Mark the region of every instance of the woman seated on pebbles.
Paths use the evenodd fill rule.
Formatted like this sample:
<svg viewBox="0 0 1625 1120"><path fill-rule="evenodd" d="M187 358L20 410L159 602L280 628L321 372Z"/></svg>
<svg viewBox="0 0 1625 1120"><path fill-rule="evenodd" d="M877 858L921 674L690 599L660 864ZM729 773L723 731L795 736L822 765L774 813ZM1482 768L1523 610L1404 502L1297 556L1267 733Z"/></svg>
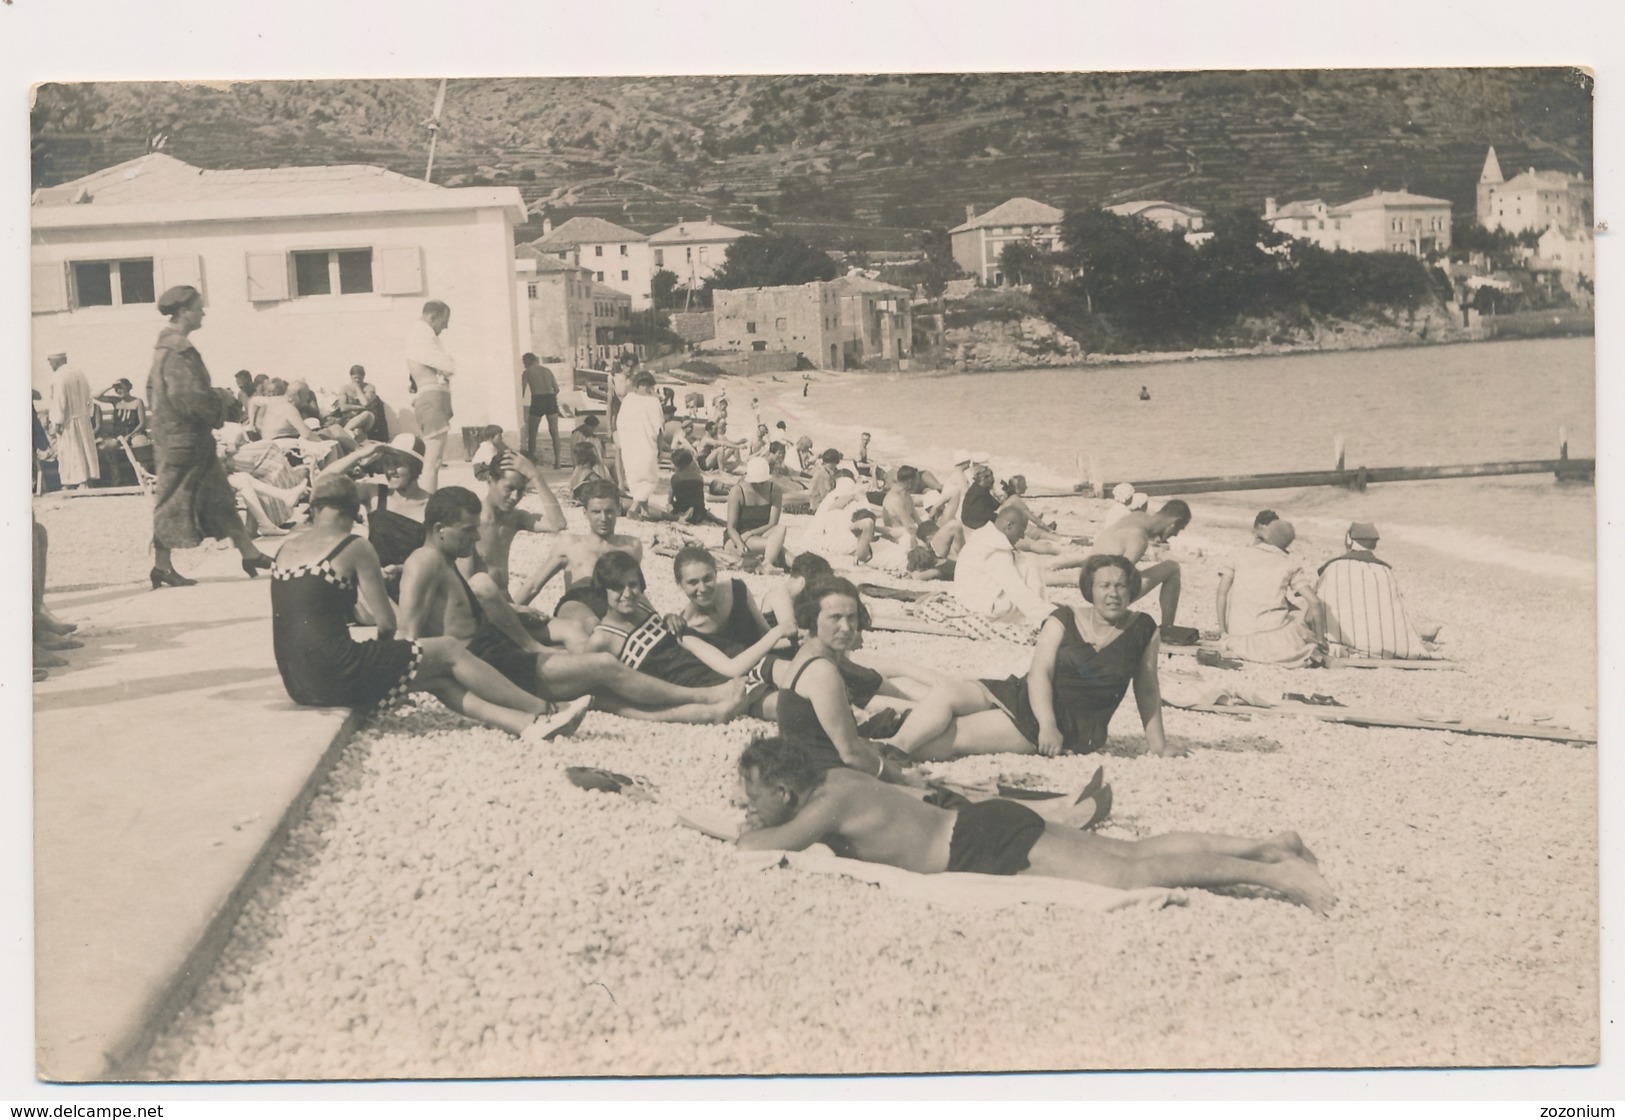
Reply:
<svg viewBox="0 0 1625 1120"><path fill-rule="evenodd" d="M368 540L377 553L390 597L398 601L401 570L406 561L425 541L423 522L425 508L432 493L420 484L425 446L421 436L403 432L389 443L371 443L332 463L317 477L383 474L383 484L367 483L377 491L374 506L368 516Z"/></svg>
<svg viewBox="0 0 1625 1120"><path fill-rule="evenodd" d="M693 637L712 646L734 662L730 676L743 676L774 648L787 648L798 631L792 614L779 622L769 623L745 583L737 578L719 583L717 562L711 551L691 544L679 550L673 560L674 578L688 600L681 615L667 620L681 637Z"/></svg>
<svg viewBox="0 0 1625 1120"><path fill-rule="evenodd" d="M291 534L280 548L272 573L273 640L275 659L289 696L299 705L362 707L400 698L411 692L429 692L456 712L525 739L546 739L573 732L585 714L585 707L566 712L520 689L449 636L406 641L394 637L396 621L374 548L352 532L361 505L357 488L347 476L319 478L311 499L310 525ZM347 625L359 595L378 624L378 636L358 643L350 638Z"/></svg>
<svg viewBox="0 0 1625 1120"><path fill-rule="evenodd" d="M997 875L1027 874L1070 879L1115 889L1263 887L1321 915L1335 905L1336 895L1319 871L1317 860L1294 831L1261 839L1184 831L1128 841L1094 835L1041 818L1033 807L1044 803L994 799L947 808L921 802L909 793L847 768L822 766L801 745L778 738L755 738L739 759L739 776L746 813L745 828L736 841L740 848L797 851L828 841L841 855L921 873L964 872Z"/></svg>
<svg viewBox="0 0 1625 1120"><path fill-rule="evenodd" d="M758 554L766 563L788 569L788 559L784 548L786 528L780 521L784 492L772 479L772 470L767 460L759 457L749 460L742 481L733 486L729 493L725 522L726 547L746 561Z"/></svg>
<svg viewBox="0 0 1625 1120"><path fill-rule="evenodd" d="M861 632L859 594L848 580L830 576L812 581L795 599L796 620L806 635L794 659L769 658L769 673L779 690L776 717L782 738L805 751L813 767L826 770L848 767L885 781L925 789L927 782L907 769L912 763L896 749L866 737L855 721L853 706L864 706L890 684L876 671L849 660ZM1068 827L1092 827L1104 820L1111 810L1112 792L1098 769L1088 786L1074 797L1040 794L1031 804L1035 812ZM987 792L935 784L929 796L948 808L969 803L966 796L985 797Z"/></svg>
<svg viewBox="0 0 1625 1120"><path fill-rule="evenodd" d="M693 688L707 688L741 677L752 680L749 713L759 718L772 719L768 709L772 691L758 678L749 678L750 672L782 635L776 629L735 658L729 656L713 644L693 634L677 635L646 599L646 581L637 560L626 552L610 551L601 556L593 567L592 589L604 597L608 607L587 645L588 652L609 652L629 667L672 684Z"/></svg>
<svg viewBox="0 0 1625 1120"><path fill-rule="evenodd" d="M1061 605L1044 621L1027 675L1003 680L962 681L925 698L906 719L893 742L918 760L943 760L971 754L1002 753L1036 753L1046 755L1100 751L1105 745L1109 721L1132 683L1146 738L1146 754L1168 755L1162 720L1158 674L1159 642L1156 624L1150 616L1130 608L1141 592L1139 571L1122 555L1094 555L1085 564L1078 584L1088 607L1080 613Z"/></svg>

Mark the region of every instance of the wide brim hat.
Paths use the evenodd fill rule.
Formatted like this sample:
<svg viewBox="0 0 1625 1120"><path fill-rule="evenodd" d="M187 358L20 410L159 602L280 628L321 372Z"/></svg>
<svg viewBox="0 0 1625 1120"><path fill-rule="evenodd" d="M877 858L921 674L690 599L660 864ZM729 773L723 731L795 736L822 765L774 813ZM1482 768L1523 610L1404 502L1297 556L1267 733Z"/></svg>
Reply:
<svg viewBox="0 0 1625 1120"><path fill-rule="evenodd" d="M421 437L414 433L404 432L399 434L390 441L388 445L389 450L409 457L421 464L424 460L425 444Z"/></svg>

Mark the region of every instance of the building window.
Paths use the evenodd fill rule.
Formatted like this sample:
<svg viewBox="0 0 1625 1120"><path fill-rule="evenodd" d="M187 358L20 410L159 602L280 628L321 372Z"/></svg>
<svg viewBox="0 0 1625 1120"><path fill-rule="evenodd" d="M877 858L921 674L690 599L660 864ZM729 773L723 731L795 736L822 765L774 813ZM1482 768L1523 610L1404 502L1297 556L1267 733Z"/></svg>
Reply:
<svg viewBox="0 0 1625 1120"><path fill-rule="evenodd" d="M605 277L604 272L598 270L595 274L595 280L598 282L603 282Z"/></svg>
<svg viewBox="0 0 1625 1120"><path fill-rule="evenodd" d="M756 333L756 323L753 321L746 321L745 328L746 333L751 334Z"/></svg>
<svg viewBox="0 0 1625 1120"><path fill-rule="evenodd" d="M685 247L685 261L692 262L693 258L693 247Z"/></svg>
<svg viewBox="0 0 1625 1120"><path fill-rule="evenodd" d="M369 293L373 292L372 249L303 251L293 253L294 297Z"/></svg>
<svg viewBox="0 0 1625 1120"><path fill-rule="evenodd" d="M663 249L654 249L654 263L657 268L664 266Z"/></svg>
<svg viewBox="0 0 1625 1120"><path fill-rule="evenodd" d="M775 322L775 328L779 331L784 331L787 327L787 319L783 317L778 317Z"/></svg>
<svg viewBox="0 0 1625 1120"><path fill-rule="evenodd" d="M533 299L538 298L538 284L527 284L527 290L528 298Z"/></svg>
<svg viewBox="0 0 1625 1120"><path fill-rule="evenodd" d="M71 268L74 289L72 306L79 307L150 304L155 301L153 260L148 258L117 261L73 262Z"/></svg>
<svg viewBox="0 0 1625 1120"><path fill-rule="evenodd" d="M594 255L597 257L603 257L603 245L594 245Z"/></svg>
<svg viewBox="0 0 1625 1120"><path fill-rule="evenodd" d="M620 279L623 281L629 281L629 270L621 270L620 275Z"/></svg>
<svg viewBox="0 0 1625 1120"><path fill-rule="evenodd" d="M619 247L619 255L623 257L628 256L628 246L622 243Z"/></svg>
<svg viewBox="0 0 1625 1120"><path fill-rule="evenodd" d="M557 257L561 260L568 260L568 250L557 252Z"/></svg>
<svg viewBox="0 0 1625 1120"><path fill-rule="evenodd" d="M708 246L700 246L698 250L698 255L700 263L706 263L708 259Z"/></svg>

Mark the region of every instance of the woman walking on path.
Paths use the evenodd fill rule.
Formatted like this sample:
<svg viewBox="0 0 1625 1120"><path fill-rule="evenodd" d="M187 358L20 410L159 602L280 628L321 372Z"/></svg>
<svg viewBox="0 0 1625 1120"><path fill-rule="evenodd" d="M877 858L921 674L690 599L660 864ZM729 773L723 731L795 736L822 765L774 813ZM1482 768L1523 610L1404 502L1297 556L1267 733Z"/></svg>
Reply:
<svg viewBox="0 0 1625 1120"><path fill-rule="evenodd" d="M202 325L205 313L201 295L194 287L182 285L166 290L158 302L159 312L168 316L171 324L159 334L148 384L149 428L154 447L157 471L154 514L154 566L150 574L152 587L189 585L197 581L179 575L172 566L172 549L197 547L205 539L229 538L242 556L242 568L251 577L274 562L257 548L236 511L234 495L217 455L214 431L223 421L222 402L214 390L202 359L188 336Z"/></svg>

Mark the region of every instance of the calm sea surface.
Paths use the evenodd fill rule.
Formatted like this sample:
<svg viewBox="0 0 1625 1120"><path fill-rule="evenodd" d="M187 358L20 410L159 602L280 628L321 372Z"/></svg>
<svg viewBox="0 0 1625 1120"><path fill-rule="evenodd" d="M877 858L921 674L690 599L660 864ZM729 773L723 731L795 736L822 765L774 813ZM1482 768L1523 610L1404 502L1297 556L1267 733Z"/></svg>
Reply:
<svg viewBox="0 0 1625 1120"><path fill-rule="evenodd" d="M1076 369L893 378L880 375L841 385L839 401L808 399L823 421L874 431L876 448L895 462L909 455L931 465L956 446L991 452L1001 478L1021 468L1037 478L1081 478L1093 459L1108 480L1332 468L1335 436L1345 436L1347 465L1404 466L1556 457L1559 427L1567 427L1571 456L1592 456L1595 448L1594 340L1576 338ZM1303 513L1398 519L1417 532L1432 526L1586 560L1594 556L1595 492L1589 487L1556 487L1549 476L1389 484L1357 496L1333 489L1294 491ZM1203 504L1250 508L1266 495L1203 495ZM1137 399L1143 384L1152 399Z"/></svg>

